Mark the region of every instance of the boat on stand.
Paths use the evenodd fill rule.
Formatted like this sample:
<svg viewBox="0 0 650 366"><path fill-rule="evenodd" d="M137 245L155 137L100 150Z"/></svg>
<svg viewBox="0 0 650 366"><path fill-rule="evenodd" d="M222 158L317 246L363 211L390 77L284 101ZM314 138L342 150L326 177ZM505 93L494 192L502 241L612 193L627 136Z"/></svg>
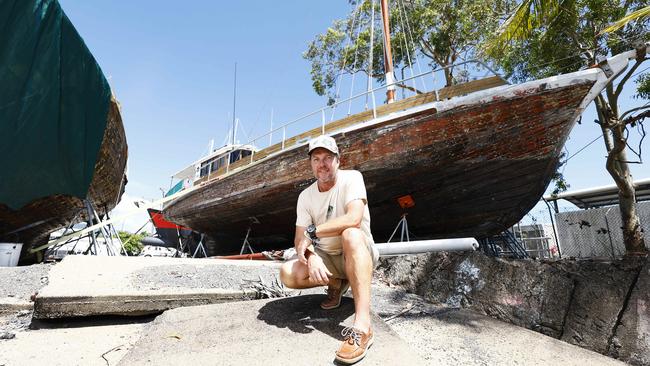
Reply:
<svg viewBox="0 0 650 366"><path fill-rule="evenodd" d="M5 173L0 181L0 242L23 243L21 261L25 263L37 259L28 251L33 247L47 243L51 233L59 229L72 226L77 221L92 221L107 214L119 201L126 185L127 142L118 103L100 67L56 0L26 0L18 1L0 2L0 28L4 29L0 42L0 104L0 160Z"/></svg>
<svg viewBox="0 0 650 366"><path fill-rule="evenodd" d="M162 212L167 219L206 234L210 239L208 255L240 253L246 243L259 251L292 247L295 228L295 206L299 193L314 181L307 158L308 140L322 134L335 138L341 151L341 169L355 169L362 172L367 190L372 232L376 242L385 242L404 218L408 219L408 229L422 239L473 237L482 238L501 233L521 219L541 198L558 166L561 150L577 120L587 106L637 55L634 50L613 57L592 68L512 86L496 75L394 101L394 85L403 84L408 80L394 81L390 64L387 70L387 85L352 98L363 98L386 89L388 103L328 123L325 117L344 101L325 107L273 130L274 136L282 136L281 140L263 148L252 148L250 155L193 182L192 191L169 203ZM286 133L299 123L317 125L290 138ZM259 146L269 138L265 134L247 143L253 147Z"/></svg>

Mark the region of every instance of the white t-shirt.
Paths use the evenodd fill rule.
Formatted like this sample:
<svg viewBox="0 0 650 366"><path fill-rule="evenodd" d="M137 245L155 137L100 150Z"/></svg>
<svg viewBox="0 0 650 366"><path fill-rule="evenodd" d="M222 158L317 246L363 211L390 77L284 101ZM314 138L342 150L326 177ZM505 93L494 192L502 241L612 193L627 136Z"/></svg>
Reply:
<svg viewBox="0 0 650 366"><path fill-rule="evenodd" d="M354 170L338 170L335 185L329 190L325 192L320 192L318 188L317 181L302 191L298 198L296 226L306 227L312 224L317 225L324 223L330 219L344 215L347 204L354 200L359 199L363 201L365 206L360 228L365 234L370 243L374 242L370 231L370 216L367 201L367 196L362 174L358 171ZM342 253L342 241L341 236L333 237L321 238L318 248L332 255L337 255Z"/></svg>

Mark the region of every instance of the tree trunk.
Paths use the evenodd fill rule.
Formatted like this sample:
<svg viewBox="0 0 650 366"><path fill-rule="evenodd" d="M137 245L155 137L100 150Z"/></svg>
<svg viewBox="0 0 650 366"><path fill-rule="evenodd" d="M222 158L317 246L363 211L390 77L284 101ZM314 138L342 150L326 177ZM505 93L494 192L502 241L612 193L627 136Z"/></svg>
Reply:
<svg viewBox="0 0 650 366"><path fill-rule="evenodd" d="M625 126L609 109L603 115L607 118L604 124L611 130L613 139L613 148L609 151L606 164L606 168L614 180L618 188L619 206L622 222L622 227L624 243L626 250L626 255L643 255L647 253L638 215L636 209L635 189L627 161L625 147L626 149Z"/></svg>
<svg viewBox="0 0 650 366"><path fill-rule="evenodd" d="M445 85L446 87L454 85L453 84L453 80L452 69L450 68L445 68L444 71L445 80L446 84ZM446 64L445 66L447 66Z"/></svg>

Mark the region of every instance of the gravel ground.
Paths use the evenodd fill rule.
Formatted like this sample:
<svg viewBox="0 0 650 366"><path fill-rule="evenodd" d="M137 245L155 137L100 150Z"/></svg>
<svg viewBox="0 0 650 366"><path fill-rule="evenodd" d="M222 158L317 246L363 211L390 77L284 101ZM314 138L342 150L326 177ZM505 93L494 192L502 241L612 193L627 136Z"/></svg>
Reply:
<svg viewBox="0 0 650 366"><path fill-rule="evenodd" d="M4 316L0 315L0 343L2 339L10 339L14 338L16 333L22 331L27 330L31 322L32 318L32 311L28 310L20 310L20 311L8 313L5 313Z"/></svg>
<svg viewBox="0 0 650 366"><path fill-rule="evenodd" d="M48 283L48 273L54 264L36 264L36 265L17 267L0 267L0 298L6 297L30 300L31 295L38 291Z"/></svg>

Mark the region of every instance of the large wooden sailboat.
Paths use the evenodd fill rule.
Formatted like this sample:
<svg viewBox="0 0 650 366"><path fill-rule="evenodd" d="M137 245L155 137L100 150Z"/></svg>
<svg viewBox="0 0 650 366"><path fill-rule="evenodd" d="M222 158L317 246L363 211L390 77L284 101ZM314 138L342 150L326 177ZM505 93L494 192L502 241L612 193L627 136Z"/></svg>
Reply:
<svg viewBox="0 0 650 366"><path fill-rule="evenodd" d="M258 151L248 157L196 181L192 191L169 204L163 214L172 221L209 235L214 241L209 254L239 251L245 237L256 249L290 247L295 229L295 206L299 193L314 181L307 158L307 140L322 134L335 137L341 151L341 169L357 169L363 173L367 189L373 236L378 243L387 240L403 215L408 214L408 228L420 238L463 237L482 237L499 233L516 223L539 201L557 167L561 150L574 124L585 108L604 88L608 82L626 68L629 60L636 57L635 50L611 58L595 68L517 85L505 85L494 77L415 96L360 113L313 129Z"/></svg>
<svg viewBox="0 0 650 366"><path fill-rule="evenodd" d="M4 31L0 41L0 103L4 106L0 111L0 156L4 173L0 182L0 241L23 242L23 254L33 245L47 242L50 233L82 217L89 202L100 215L111 210L119 201L126 183L127 144L119 106L102 71L56 0L0 1L0 26Z"/></svg>

